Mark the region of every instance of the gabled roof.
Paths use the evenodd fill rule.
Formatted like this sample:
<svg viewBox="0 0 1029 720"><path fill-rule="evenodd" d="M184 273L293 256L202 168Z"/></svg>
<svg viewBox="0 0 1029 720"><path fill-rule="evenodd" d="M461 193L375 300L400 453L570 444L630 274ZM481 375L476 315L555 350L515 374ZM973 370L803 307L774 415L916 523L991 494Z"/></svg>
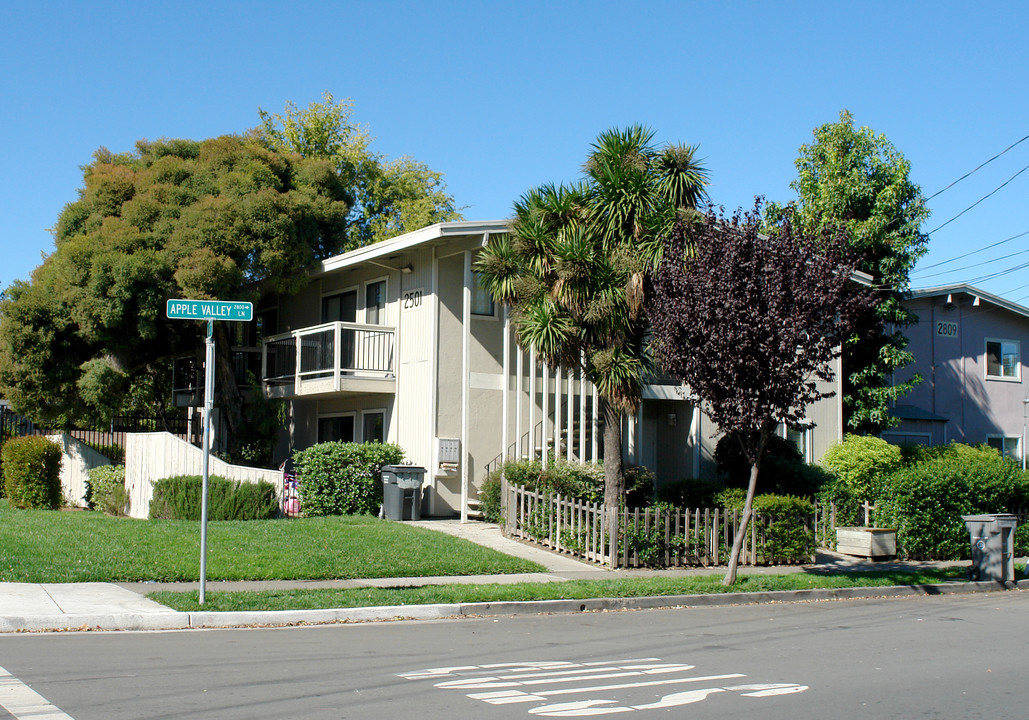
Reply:
<svg viewBox="0 0 1029 720"><path fill-rule="evenodd" d="M369 245L323 260L314 272L316 275L395 255L419 246L429 246L443 243L449 238L462 236L504 233L509 230L509 220L493 220L491 221L460 221L439 223L389 239Z"/></svg>
<svg viewBox="0 0 1029 720"><path fill-rule="evenodd" d="M912 290L909 294L912 299L951 296L949 297L962 296L971 298L974 304L979 304L984 301L996 306L1007 310L1023 317L1029 318L1029 308L996 295L982 290L965 283L956 284Z"/></svg>

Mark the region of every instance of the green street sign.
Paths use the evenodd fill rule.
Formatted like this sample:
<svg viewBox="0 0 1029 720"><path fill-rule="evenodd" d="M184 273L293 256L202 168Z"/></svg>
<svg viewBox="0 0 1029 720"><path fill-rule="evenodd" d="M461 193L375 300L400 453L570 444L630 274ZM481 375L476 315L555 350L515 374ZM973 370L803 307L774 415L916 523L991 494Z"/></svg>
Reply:
<svg viewBox="0 0 1029 720"><path fill-rule="evenodd" d="M166 306L166 316L170 319L211 320L238 321L251 321L253 316L253 304L249 302L173 299L168 299Z"/></svg>

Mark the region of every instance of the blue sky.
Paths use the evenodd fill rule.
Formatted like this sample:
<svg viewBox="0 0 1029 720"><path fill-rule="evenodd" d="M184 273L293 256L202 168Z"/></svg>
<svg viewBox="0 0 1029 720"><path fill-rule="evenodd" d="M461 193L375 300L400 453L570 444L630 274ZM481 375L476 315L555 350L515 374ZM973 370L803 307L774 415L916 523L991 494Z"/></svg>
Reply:
<svg viewBox="0 0 1029 720"><path fill-rule="evenodd" d="M532 185L574 180L591 141L604 129L638 122L652 127L658 140L698 144L712 176L712 199L728 208L752 206L754 195L789 201L798 148L811 140L811 130L849 108L858 123L885 134L912 164L912 179L931 195L1028 134L1029 4L1010 2L537 2L203 2L0 2L0 109L8 144L0 158L0 288L28 275L54 247L48 229L82 184L81 168L99 146L126 152L141 138L177 137L202 138L243 131L258 124L258 108L279 113L288 99L305 106L326 91L354 101L354 115L377 139L372 148L388 156L410 155L442 172L466 219L507 218L513 201ZM914 287L973 281L983 289L1023 302L1029 300L1029 269L984 277L1029 262L1029 234L940 267L928 267L1029 231L1028 171L931 237L930 250L913 277ZM1029 164L1029 139L931 201L930 231L990 193Z"/></svg>

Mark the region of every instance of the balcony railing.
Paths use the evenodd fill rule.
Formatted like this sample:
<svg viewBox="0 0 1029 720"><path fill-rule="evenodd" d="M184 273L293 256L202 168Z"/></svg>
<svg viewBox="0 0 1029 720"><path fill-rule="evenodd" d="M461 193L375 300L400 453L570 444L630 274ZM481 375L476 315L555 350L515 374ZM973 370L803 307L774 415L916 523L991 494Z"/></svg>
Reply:
<svg viewBox="0 0 1029 720"><path fill-rule="evenodd" d="M305 383L312 391L340 391L349 378L376 379L393 379L395 375L394 359L395 329L390 327L343 322L332 322L266 338L263 343L262 374L267 388L280 388L279 395L304 394Z"/></svg>

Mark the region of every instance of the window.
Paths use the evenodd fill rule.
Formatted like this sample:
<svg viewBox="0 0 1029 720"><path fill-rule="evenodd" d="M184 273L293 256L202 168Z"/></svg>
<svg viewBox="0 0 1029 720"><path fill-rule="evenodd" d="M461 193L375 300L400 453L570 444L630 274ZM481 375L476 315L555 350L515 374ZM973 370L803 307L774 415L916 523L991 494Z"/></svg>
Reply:
<svg viewBox="0 0 1029 720"><path fill-rule="evenodd" d="M322 323L339 321L346 322L356 322L357 300L357 290L349 290L341 293L322 297Z"/></svg>
<svg viewBox="0 0 1029 720"><path fill-rule="evenodd" d="M794 445L805 462L810 462L809 439L810 428L800 426L788 428L786 432L786 440Z"/></svg>
<svg viewBox="0 0 1029 720"><path fill-rule="evenodd" d="M987 444L996 449L1005 457L1015 460L1021 460L1020 445L1020 438L995 435L987 436Z"/></svg>
<svg viewBox="0 0 1029 720"><path fill-rule="evenodd" d="M275 335L278 331L277 313L277 309L271 309L269 310L263 310L258 313L255 318L255 325L256 335L259 340Z"/></svg>
<svg viewBox="0 0 1029 720"><path fill-rule="evenodd" d="M355 416L353 414L348 415L325 417L318 418L318 442L330 442L334 441L353 442L355 438L354 435Z"/></svg>
<svg viewBox="0 0 1029 720"><path fill-rule="evenodd" d="M478 273L473 273L473 282L471 296L471 314L482 316L495 316L495 303L492 295L483 285L482 276Z"/></svg>
<svg viewBox="0 0 1029 720"><path fill-rule="evenodd" d="M986 377L998 379L1020 379L1020 346L1019 341L986 339Z"/></svg>
<svg viewBox="0 0 1029 720"><path fill-rule="evenodd" d="M366 284L365 315L365 323L376 325L385 324L386 320L386 281L382 280Z"/></svg>
<svg viewBox="0 0 1029 720"><path fill-rule="evenodd" d="M362 413L362 442L377 442L381 443L385 441L384 422L385 413L379 409L374 411L367 411Z"/></svg>

